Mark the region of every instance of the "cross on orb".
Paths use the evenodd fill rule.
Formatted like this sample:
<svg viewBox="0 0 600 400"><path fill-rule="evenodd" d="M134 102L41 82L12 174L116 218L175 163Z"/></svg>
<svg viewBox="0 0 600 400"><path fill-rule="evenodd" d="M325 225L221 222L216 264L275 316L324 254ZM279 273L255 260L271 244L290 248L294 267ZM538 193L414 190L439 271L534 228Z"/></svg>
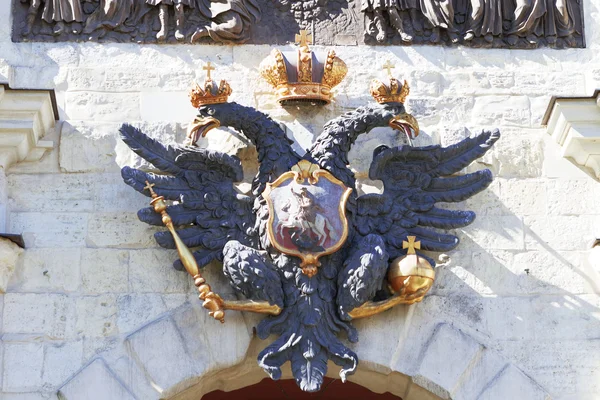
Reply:
<svg viewBox="0 0 600 400"><path fill-rule="evenodd" d="M392 76L391 69L394 69L395 67L395 65L391 64L391 63L388 59L384 65L383 64L383 69L385 70L387 69L388 74L390 77Z"/></svg>
<svg viewBox="0 0 600 400"><path fill-rule="evenodd" d="M313 44L313 38L311 34L310 33L309 35L307 30L300 30L300 34L296 34L295 36L295 40L296 44L298 44L302 47L306 46L309 44Z"/></svg>
<svg viewBox="0 0 600 400"><path fill-rule="evenodd" d="M203 70L207 71L207 80L210 80L211 78L211 71L215 70L215 67L211 65L211 61L207 62L205 66L202 67Z"/></svg>
<svg viewBox="0 0 600 400"><path fill-rule="evenodd" d="M403 241L402 244L402 248L404 249L408 249L407 254L416 254L415 248L416 249L421 249L421 243L420 241L416 241L416 236L407 236L408 241Z"/></svg>

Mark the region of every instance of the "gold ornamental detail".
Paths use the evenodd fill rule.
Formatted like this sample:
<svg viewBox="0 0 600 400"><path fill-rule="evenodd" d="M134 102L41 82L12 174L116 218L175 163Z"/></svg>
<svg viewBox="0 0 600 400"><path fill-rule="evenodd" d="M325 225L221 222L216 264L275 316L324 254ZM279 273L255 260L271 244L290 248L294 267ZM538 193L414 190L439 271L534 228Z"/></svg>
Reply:
<svg viewBox="0 0 600 400"><path fill-rule="evenodd" d="M397 103L404 103L410 93L410 89L407 81L405 79L401 85L396 78L390 77L388 85L387 84L375 78L371 83L370 88L370 93L377 102L381 104L394 102Z"/></svg>
<svg viewBox="0 0 600 400"><path fill-rule="evenodd" d="M389 283L389 287L394 295L388 299L376 302L370 301L352 310L349 314L353 319L363 318L378 314L400 304L413 304L421 301L433 285L435 278L435 272L433 268L427 260L416 253L416 249L421 249L421 242L416 240L416 236L407 236L407 240L402 241L402 247L407 250L407 254L392 261L388 270L387 278Z"/></svg>
<svg viewBox="0 0 600 400"><path fill-rule="evenodd" d="M226 80L221 80L218 86L211 76L211 71L215 70L214 65L213 67L209 61L202 69L206 72L206 78L202 86L196 83L189 94L190 102L194 108L198 108L203 105L226 103L228 100L229 95L231 95L232 90L229 84Z"/></svg>
<svg viewBox="0 0 600 400"><path fill-rule="evenodd" d="M173 237L180 259L186 270L193 279L198 291L200 300L203 300L203 307L209 311L209 315L224 324L225 320L225 310L229 310L246 311L265 314L276 315L280 314L282 310L279 306L270 304L266 301L257 302L250 300L232 301L223 299L213 291L211 287L202 276L197 262L191 251L180 238L167 211L168 207L163 196L158 196L152 188L156 185L145 181L146 185L144 189L150 192L152 199L150 203L156 213L161 215L163 224L165 225Z"/></svg>
<svg viewBox="0 0 600 400"><path fill-rule="evenodd" d="M315 56L309 46L312 42L312 35L303 29L295 38L298 45L296 51L290 54L274 49L268 57L261 62L259 69L262 76L275 90L275 94L279 103L283 105L293 102L304 101L319 104L327 104L333 99L332 89L342 81L347 73L347 65L337 56L333 50L328 51L322 65L323 73L320 77L314 74L316 60L321 58ZM296 71L287 71L289 65Z"/></svg>

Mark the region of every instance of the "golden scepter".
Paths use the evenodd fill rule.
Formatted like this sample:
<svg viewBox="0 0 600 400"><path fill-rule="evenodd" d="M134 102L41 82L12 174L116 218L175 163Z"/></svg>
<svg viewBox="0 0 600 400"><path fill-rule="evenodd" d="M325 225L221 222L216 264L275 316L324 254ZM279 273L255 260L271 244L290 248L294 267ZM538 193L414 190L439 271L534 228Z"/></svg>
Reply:
<svg viewBox="0 0 600 400"><path fill-rule="evenodd" d="M265 301L240 300L236 301L230 301L224 300L217 294L213 292L210 286L200 274L198 265L196 260L189 248L185 245L177 233L175 229L171 218L166 211L167 207L163 196L158 196L153 189L155 185L146 181L145 189L150 191L152 198L150 204L154 209L155 212L161 214L163 224L168 228L174 239L179 256L187 272L193 277L195 285L198 289L200 299L203 300L203 307L209 310L209 315L223 323L226 309L232 310L253 312L273 315L277 315L281 312L281 308L276 305L272 305Z"/></svg>
<svg viewBox="0 0 600 400"><path fill-rule="evenodd" d="M177 233L175 229L171 218L166 211L167 207L163 196L158 196L153 189L155 185L146 181L145 189L150 191L152 198L150 205L153 206L155 212L161 214L163 223L168 229L173 236L178 253L182 263L189 274L193 277L195 286L199 289L199 297L203 302L203 307L209 310L209 315L224 324L224 318L223 301L219 295L213 292L210 286L200 274L198 265L195 258L189 249L183 242Z"/></svg>

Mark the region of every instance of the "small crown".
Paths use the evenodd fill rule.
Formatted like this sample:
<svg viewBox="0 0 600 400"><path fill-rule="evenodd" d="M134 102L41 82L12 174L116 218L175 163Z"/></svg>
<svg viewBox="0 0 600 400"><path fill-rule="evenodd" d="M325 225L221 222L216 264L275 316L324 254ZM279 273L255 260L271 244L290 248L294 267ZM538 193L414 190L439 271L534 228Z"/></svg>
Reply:
<svg viewBox="0 0 600 400"><path fill-rule="evenodd" d="M404 80L402 86L396 78L390 77L388 85L377 79L375 79L371 82L370 89L370 93L377 102L381 104L396 102L397 103L404 103L410 92L409 86L406 80Z"/></svg>
<svg viewBox="0 0 600 400"><path fill-rule="evenodd" d="M261 62L260 67L261 75L275 88L277 99L281 105L305 102L317 103L323 105L329 103L333 96L330 90L339 84L347 74L347 65L338 57L332 49L327 52L312 52L307 44L312 43L312 37L305 31L300 31L300 35L296 35L296 42L300 43L296 52L284 52L274 49L268 57Z"/></svg>
<svg viewBox="0 0 600 400"><path fill-rule="evenodd" d="M190 100L193 107L198 108L203 105L224 103L228 101L228 96L233 92L229 84L226 80L221 80L218 86L215 81L211 78L210 73L214 69L209 62L203 69L207 71L207 76L202 87L196 83L189 94Z"/></svg>

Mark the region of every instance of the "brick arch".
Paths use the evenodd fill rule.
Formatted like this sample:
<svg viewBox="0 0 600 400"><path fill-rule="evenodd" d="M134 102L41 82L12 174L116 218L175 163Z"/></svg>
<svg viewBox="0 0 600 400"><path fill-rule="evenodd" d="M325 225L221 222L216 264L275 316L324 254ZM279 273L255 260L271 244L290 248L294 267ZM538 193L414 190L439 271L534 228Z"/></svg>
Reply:
<svg viewBox="0 0 600 400"><path fill-rule="evenodd" d="M222 325L208 317L199 304L183 306L128 335L118 347L97 357L61 386L58 393L60 400L103 400L107 399L142 400L162 399L177 400L197 400L205 394L215 390L230 391L258 383L266 376L256 363L256 356L266 342L253 338L251 327L257 322L250 316L230 312L226 325ZM405 400L463 399L502 400L509 398L522 398L530 400L545 400L551 398L540 386L520 370L474 338L448 323L430 324L430 330L420 333L421 345L406 338L402 344L390 343L400 349L390 357L390 350L374 351L372 346L391 342L385 332L390 326L386 319L394 319L398 326L411 321L407 306L371 319L367 325L358 325L362 344L357 346L358 354L365 360L359 364L359 371L348 379L377 393L389 392ZM331 363L327 377L337 378L338 368ZM286 364L283 379L291 378L290 364Z"/></svg>

